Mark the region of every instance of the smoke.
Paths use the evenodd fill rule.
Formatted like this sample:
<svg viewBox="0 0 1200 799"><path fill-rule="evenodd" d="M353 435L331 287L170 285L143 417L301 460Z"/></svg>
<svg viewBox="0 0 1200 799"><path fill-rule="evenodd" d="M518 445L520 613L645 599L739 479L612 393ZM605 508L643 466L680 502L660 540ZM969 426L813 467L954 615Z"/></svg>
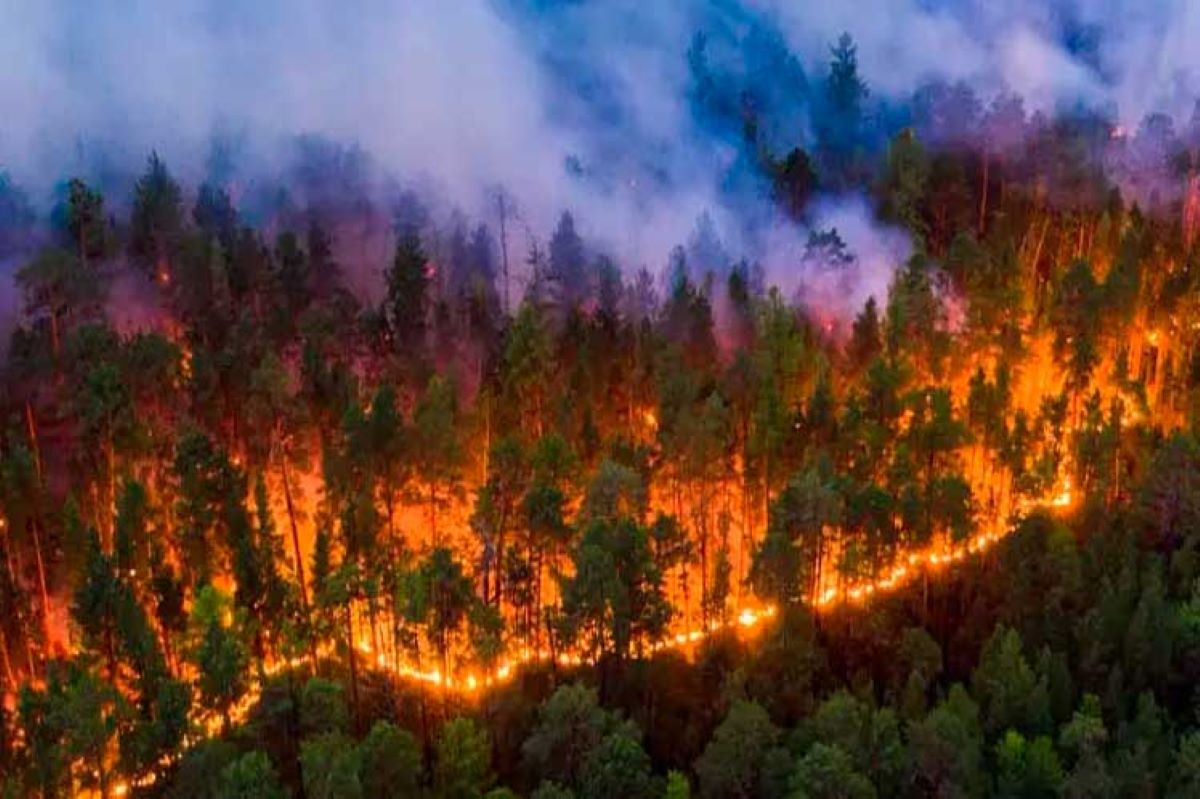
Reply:
<svg viewBox="0 0 1200 799"><path fill-rule="evenodd" d="M802 242L798 237L779 236L769 251L779 253L780 261L769 264L769 273L778 277L781 290L798 293L807 304L827 319L831 317L843 322L850 320L872 296L882 308L886 303L887 292L896 267L909 257L912 248L907 231L876 222L867 203L860 196L844 199L823 199L817 201L813 210L813 223ZM845 250L835 251L815 244L822 234L835 234L845 246Z"/></svg>
<svg viewBox="0 0 1200 799"><path fill-rule="evenodd" d="M150 149L156 149L187 186L213 177L233 183L244 212L270 215L277 180L296 182L317 143L336 143L330 158L384 214L397 187L420 187L446 213L455 207L496 227L495 189L502 185L514 202L513 260L534 236L544 240L562 209L571 209L588 243L629 267L661 268L672 246L687 240L701 214L710 214L726 252L762 263L770 280L790 290L804 283L807 232L776 210L761 173L750 166L738 126L700 114L693 99L687 54L697 31L708 35L715 69L751 94L771 127L762 133L772 145L809 146L830 44L844 29L857 38L861 72L882 109L901 105L928 80L965 81L986 97L1004 90L1019 92L1030 110L1079 103L1108 108L1133 123L1150 110L1190 113L1200 68L1200 52L1189 46L1200 31L1200 10L1186 2L1075 0L995 4L986 0L864 0L851 4L748 0L664 3L577 0L352 0L334 5L316 0L269 0L238 4L212 0L130 0L117 6L71 0L8 0L0 11L0 109L0 163L42 208L49 207L60 179L78 173L116 192L119 207ZM811 228L836 227L861 267L861 282L829 299L856 304L885 290L891 270L910 250L902 234L876 224L865 200L831 196L815 203ZM309 176L307 201L329 181L319 172ZM387 248L366 246L372 259Z"/></svg>
<svg viewBox="0 0 1200 799"><path fill-rule="evenodd" d="M927 80L964 81L986 96L1005 89L1022 95L1031 110L1081 103L1111 108L1125 126L1134 127L1147 113L1162 112L1182 119L1190 115L1200 86L1200 54L1193 45L1200 31L1200 7L1183 0L1013 0L999 4L985 0L864 0L851 4L800 4L779 0L751 0L757 6L778 15L791 43L800 51L814 57L842 30L850 31L858 41L861 66L878 92L895 97L905 97L917 85Z"/></svg>

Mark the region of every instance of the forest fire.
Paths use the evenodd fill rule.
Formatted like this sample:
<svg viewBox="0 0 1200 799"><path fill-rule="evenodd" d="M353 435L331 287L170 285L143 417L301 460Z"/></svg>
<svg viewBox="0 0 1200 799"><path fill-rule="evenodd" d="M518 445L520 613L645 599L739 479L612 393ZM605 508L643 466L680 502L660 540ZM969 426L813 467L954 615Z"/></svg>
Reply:
<svg viewBox="0 0 1200 799"><path fill-rule="evenodd" d="M760 636L785 605L806 604L818 614L875 601L990 550L1039 505L1066 512L1106 494L1105 480L1120 479L1120 461L1103 471L1083 447L1089 436L1136 435L1163 401L1165 340L1150 326L1132 364L1107 355L1094 367L1094 393L1047 395L1042 389L1060 369L1055 354L1087 338L1031 329L1025 358L1011 367L990 354L965 352L946 383L918 383L942 368L917 336L904 356L886 351L887 324L869 305L845 344L820 335L807 353L801 314L766 301L741 328L763 331L747 344L770 401L796 409L774 418L730 388L703 389L691 370L725 368L716 350L696 362L663 360L655 386L608 385L587 398L585 424L612 431L609 454L599 453L550 413L551 387L568 371L547 368L549 323L529 301L512 323L493 369L512 371L466 397L438 375L403 399L387 381L341 400L327 388L366 368L347 361L321 362L317 343L307 342L300 357L262 356L239 402L224 401L209 431L170 432L186 400L214 369L208 334L170 323L157 344L138 332L107 345L141 358L159 352L167 379L130 392L147 406L145 440L173 441L168 456L123 444L114 406L92 430L92 480L62 530L92 540L82 575L110 575L45 603L63 618L50 625L69 666L97 656L118 691L137 696L139 670L155 674L160 686L190 685L209 700L189 707L185 737L107 794L144 790L196 746L249 722L272 683L344 663L355 695L360 671L427 688L473 706L527 670L578 671L612 657L639 658L675 651L694 656L717 633ZM19 675L36 691L56 691L58 665L38 663L34 627L23 627L3 639L10 709ZM127 660L102 646L120 602L130 602L149 642L145 661ZM35 458L63 446L53 423L37 423L32 397L22 443ZM412 238L400 240L395 267L431 279ZM195 531L157 551L145 539L152 521ZM47 522L7 504L7 528L40 533ZM820 359L858 357L833 386L821 374ZM964 311L960 329L930 319L934 336L970 337L971 314ZM257 668L222 686L209 677L253 658ZM851 404L841 421L824 409L838 394ZM399 307L386 346L407 334ZM1152 394L1115 374L1147 374ZM24 554L6 538L10 577ZM106 592L93 612L81 601L91 591ZM696 313L686 289L674 314ZM927 285L914 278L917 295L935 301ZM860 447L838 450L834 431ZM491 391L503 399L495 408L482 403ZM844 476L828 473L831 456Z"/></svg>
<svg viewBox="0 0 1200 799"><path fill-rule="evenodd" d="M368 30L340 15L338 35L373 53L326 131L321 87L348 84L315 33L281 36L312 14L262 14L273 32L245 40L290 43L285 69L238 51L227 58L262 81L219 81L221 64L157 97L162 119L196 123L213 104L191 92L225 82L223 102L263 84L272 91L190 143L149 141L122 119L122 153L109 152L98 131L73 131L70 148L38 147L38 167L0 164L0 259L20 300L0 378L0 797L557 799L1200 796L1200 115L1130 119L1092 103L1115 73L1113 46L1068 13L1050 35L1020 13L1017 43L991 42L980 53L1044 54L1089 95L982 93L955 72L896 94L899 77L868 89L852 36L836 31L814 59L794 50L786 18L743 3L624 8L618 22L601 3L515 4L501 21L486 2L444 18L437 2L378 7ZM81 73L30 85L59 88L122 59L87 52L99 37L54 34L80 51L69 58L28 58ZM55 99L51 132L117 90L115 77L81 103ZM242 36L235 11L184 60ZM301 131L282 113L267 142L251 121L275 118L279 102L303 105ZM473 51L441 79L427 79L461 40ZM633 28L641 51L632 59L610 30ZM296 46L321 74L294 67Z"/></svg>

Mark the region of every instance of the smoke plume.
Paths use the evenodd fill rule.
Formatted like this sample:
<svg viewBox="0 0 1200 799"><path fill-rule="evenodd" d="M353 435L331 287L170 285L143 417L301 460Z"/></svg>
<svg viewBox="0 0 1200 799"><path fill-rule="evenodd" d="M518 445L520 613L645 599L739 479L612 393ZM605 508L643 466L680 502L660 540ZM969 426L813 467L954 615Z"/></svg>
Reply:
<svg viewBox="0 0 1200 799"><path fill-rule="evenodd" d="M803 224L781 214L736 125L697 108L691 58L702 33L711 70L763 112L762 140L780 153L813 143L831 43L845 30L855 38L878 132L905 118L912 92L927 81L964 82L986 99L1005 91L1020 93L1029 112L1086 104L1131 127L1152 110L1188 118L1200 75L1200 52L1190 45L1200 31L1200 10L1186 2L1131 0L991 3L984 0L864 0L850 4L748 0L666 3L547 0L353 0L338 4L307 0L86 3L73 0L9 0L0 11L0 108L0 164L44 218L63 179L77 174L103 187L119 209L148 152L156 149L187 186L213 179L231 185L246 218L264 220L288 203L312 203L347 186L387 213L399 190L417 188L443 215L453 208L495 226L497 189L512 199L515 259L536 237L544 241L561 210L571 209L590 245L631 268L661 269L672 246L686 241L707 212L727 253L763 264L769 281L790 289L815 283L803 265L808 230L836 227L862 266L862 279L841 301L856 304L885 290L890 271L910 250L903 236L874 222L870 203L860 197L819 197ZM363 246L363 257L377 259L387 246ZM292 193L285 203L274 188L282 182Z"/></svg>

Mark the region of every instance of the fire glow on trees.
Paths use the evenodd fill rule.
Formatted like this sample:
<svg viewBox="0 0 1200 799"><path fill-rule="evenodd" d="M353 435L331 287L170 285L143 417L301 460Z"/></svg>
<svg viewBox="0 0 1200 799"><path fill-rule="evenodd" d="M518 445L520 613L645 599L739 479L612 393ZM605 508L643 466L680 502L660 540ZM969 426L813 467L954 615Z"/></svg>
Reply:
<svg viewBox="0 0 1200 799"><path fill-rule="evenodd" d="M495 440L492 426L507 414L528 429L549 430L547 321L530 305L519 312L500 360L510 374L496 387L510 407L496 406L481 389L473 418L464 415L448 382L399 401L386 384L365 402L353 397L321 422L323 396L340 378L309 349L291 363L265 358L249 379L246 403L210 417L216 436L193 433L176 443L170 468L162 469L155 450L128 449L123 461L147 475L148 501L203 535L177 544L163 579L214 585L233 600L204 622L189 597L179 608L179 632L159 635L179 649L167 670L212 696L212 705L193 707L192 728L214 736L245 719L257 703L262 679L334 659L470 699L535 665L584 666L613 643L602 635L599 649L555 632L546 619L561 611L581 565L594 568L577 537L595 523L606 529L639 518L650 532L652 586L668 602L662 622L625 642L632 654L646 656L668 649L692 650L723 629L752 635L779 612L779 603L801 599L819 610L866 601L987 550L1010 529L1010 519L1039 504L1068 510L1077 499L1076 474L1091 476L1066 446L1106 420L1094 410L1109 401L1123 430L1136 418L1116 410L1135 399L1119 357L1092 367L1100 390L1087 402L1042 390L1059 371L1052 334L1033 335L1018 373L1006 371L993 356L967 359L943 388L922 386L884 356L886 323L863 316L844 346L807 333L801 317L772 296L756 313L750 345L762 381L775 381L778 402L803 411L772 420L770 408L739 407L736 387L705 395L689 374L729 359L716 348L698 360L685 349L660 368L659 385L605 387L600 399L625 410L608 420L644 460L592 458L591 474L578 473L579 444L547 432L523 445ZM819 365L841 347L852 357L865 347L858 421L891 440L873 467L854 451L841 455L848 476L858 472L905 488L876 516L815 464L787 483L771 462L789 463L788 441L827 437L834 394ZM116 489L114 460L95 463L96 502L83 510L101 534L99 547L153 618L162 610L144 577L160 566L129 539L126 501ZM155 348L167 354L169 379L145 388L183 396L211 373L209 345L173 322ZM322 627L303 643L285 644L287 629L253 620L271 600L263 582L274 568L296 572L297 561L310 573L300 604L275 606L298 623L319 612ZM261 673L235 686L204 686L204 668L240 648L260 651ZM472 602L510 629L483 657L461 635ZM406 594L402 608L373 582L371 557L411 559L424 556L386 590ZM663 315L668 329L688 313L704 313L704 296L685 284ZM791 576L761 578L772 535L783 536ZM118 405L89 432L101 453L117 451ZM1152 327L1134 363L1149 376L1168 342ZM920 274L897 281L911 301L937 302ZM51 645L84 652L90 645L60 624ZM905 370L932 375L934 355L918 345ZM738 413L749 431L731 451L726 440ZM145 335L134 333L107 346L150 348ZM499 550L517 554L516 573L499 569ZM416 249L397 257L397 267L420 266ZM44 427L28 439L36 455L49 437ZM534 533L564 539L535 552ZM1027 436L1024 450L1006 450L1005 436ZM245 482L259 474L252 514ZM37 526L8 508L8 521L18 526ZM136 780L152 781L164 765L158 761ZM443 563L428 559L443 547L454 554ZM756 438L773 423L781 438ZM934 325L934 336L966 336ZM838 390L856 396L850 377ZM171 440L161 428L145 434Z"/></svg>
<svg viewBox="0 0 1200 799"><path fill-rule="evenodd" d="M65 767L71 789L119 796L167 777L186 750L251 720L272 684L298 675L344 673L354 713L366 672L473 701L527 670L565 671L698 648L726 632L751 637L801 604L818 615L887 595L985 553L1036 508L1065 513L1127 501L1163 431L1195 425L1200 405L1200 305L1187 235L1159 234L1164 222L1086 184L1073 172L1062 187L1041 172L1078 149L1056 140L1073 129L1035 129L1030 151L927 153L914 131L898 132L881 158L878 212L921 245L850 319L827 307L862 289L836 229L810 236L809 266L825 273L797 299L768 286L756 264L730 262L707 220L691 243L672 252L665 275L630 274L589 248L566 213L542 250L533 234L524 299L510 308L506 236L455 214L446 224L399 197L380 297L350 293L327 228L376 230L378 209L323 207L271 221L275 240L242 225L226 187L202 186L187 216L182 191L156 156L135 190L129 227L111 225L98 193L73 183L66 232L18 273L28 312L13 339L0 463L1 645L6 704L37 734L19 738L23 754L46 740L75 753ZM759 165L790 213L801 216L816 175L800 150ZM100 288L115 274L153 309L121 325ZM855 150L826 140L818 167L850 184L863 170ZM834 69L853 109L864 92L843 41ZM95 724L64 724L67 709Z"/></svg>

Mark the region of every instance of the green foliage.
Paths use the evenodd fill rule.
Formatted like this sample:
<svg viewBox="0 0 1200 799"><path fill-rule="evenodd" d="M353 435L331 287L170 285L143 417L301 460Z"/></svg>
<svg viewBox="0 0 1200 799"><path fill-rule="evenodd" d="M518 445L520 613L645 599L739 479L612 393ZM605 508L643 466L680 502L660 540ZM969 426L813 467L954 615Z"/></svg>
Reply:
<svg viewBox="0 0 1200 799"><path fill-rule="evenodd" d="M220 785L215 795L221 799L286 799L288 792L281 784L275 770L266 756L259 752L251 752L240 757L225 767L221 772Z"/></svg>
<svg viewBox="0 0 1200 799"><path fill-rule="evenodd" d="M758 596L782 603L796 603L811 596L827 527L840 522L844 504L836 489L816 470L809 470L792 479L779 497L772 503L767 533L763 543L755 553L750 579Z"/></svg>
<svg viewBox="0 0 1200 799"><path fill-rule="evenodd" d="M490 788L494 778L491 768L491 745L486 731L481 730L470 719L458 718L446 723L439 734L436 744L434 772L434 792L440 799L478 799Z"/></svg>
<svg viewBox="0 0 1200 799"><path fill-rule="evenodd" d="M48 666L46 685L41 691L24 686L18 701L18 719L27 744L28 762L27 783L45 796L55 796L74 783L71 776L78 771L77 784L86 789L107 791L115 780L112 752L123 707L122 698L113 685L105 681L85 658L68 661L52 661Z"/></svg>
<svg viewBox="0 0 1200 799"><path fill-rule="evenodd" d="M789 782L789 796L795 799L874 799L876 792L870 781L854 769L852 758L835 745L815 743L798 762Z"/></svg>
<svg viewBox="0 0 1200 799"><path fill-rule="evenodd" d="M1051 740L1043 736L1028 742L1019 732L1009 730L996 746L995 755L997 770L995 797L1029 797L1033 799L1058 796L1064 779L1063 771Z"/></svg>
<svg viewBox="0 0 1200 799"><path fill-rule="evenodd" d="M437 541L437 511L448 503L458 491L464 458L458 434L459 412L455 385L444 378L437 376L431 379L421 400L414 411L412 431L415 475L422 485L421 492L428 506L433 537Z"/></svg>
<svg viewBox="0 0 1200 799"><path fill-rule="evenodd" d="M553 782L543 782L530 794L530 799L574 799L575 793L569 789Z"/></svg>
<svg viewBox="0 0 1200 799"><path fill-rule="evenodd" d="M89 259L102 257L108 253L110 236L108 228L109 221L106 216L103 196L77 177L69 181L67 188L68 194L64 226L80 260L86 264Z"/></svg>
<svg viewBox="0 0 1200 799"><path fill-rule="evenodd" d="M522 745L522 752L526 768L543 780L567 786L578 786L586 764L594 751L607 736L621 733L629 737L633 733L616 717L599 706L595 690L577 683L560 687L538 708L536 724Z"/></svg>
<svg viewBox="0 0 1200 799"><path fill-rule="evenodd" d="M200 742L186 751L180 761L166 793L167 799L219 799L225 794L226 784L225 769L240 759L237 747L230 742L219 739L208 739ZM239 766L239 771L250 772L255 768L250 763L244 763Z"/></svg>
<svg viewBox="0 0 1200 799"><path fill-rule="evenodd" d="M983 761L982 748L983 738L980 726L978 708L960 685L951 687L950 695L923 719L912 726L908 733L910 754L913 764L913 778L921 789L935 795L976 795L980 788Z"/></svg>
<svg viewBox="0 0 1200 799"><path fill-rule="evenodd" d="M667 776L666 787L663 795L665 799L690 799L691 795L691 789L690 784L686 776L682 773L678 771L670 771Z"/></svg>
<svg viewBox="0 0 1200 799"><path fill-rule="evenodd" d="M347 731L349 726L349 713L342 684L317 677L311 677L305 684L300 695L299 714L299 723L304 737Z"/></svg>
<svg viewBox="0 0 1200 799"><path fill-rule="evenodd" d="M156 152L152 153L148 160L146 171L136 183L130 222L129 246L131 254L143 260L151 270L159 270L162 264L172 253L182 226L181 190Z"/></svg>
<svg viewBox="0 0 1200 799"><path fill-rule="evenodd" d="M661 789L651 775L651 765L649 757L636 739L630 736L626 730L606 735L592 750L584 763L579 782L579 796L583 799L602 799L606 797L625 796L635 799L651 799L657 796Z"/></svg>
<svg viewBox="0 0 1200 799"><path fill-rule="evenodd" d="M226 725L230 724L230 710L247 688L248 681L249 653L235 626L235 619L229 598L211 585L202 588L197 592L189 621L189 639L188 654L195 665L198 676L197 687L201 700L208 709L224 718Z"/></svg>
<svg viewBox="0 0 1200 799"><path fill-rule="evenodd" d="M632 519L623 518L613 521L600 519L590 522L571 554L574 571L572 578L562 580L562 603L565 632L568 640L579 640L592 654L612 653L621 658L628 656L635 643L640 646L661 637L671 616L671 608L665 597L662 575L654 561L647 530Z"/></svg>
<svg viewBox="0 0 1200 799"><path fill-rule="evenodd" d="M1166 795L1170 799L1181 799L1185 797L1197 795L1200 790L1200 733L1191 733L1181 738L1176 751Z"/></svg>
<svg viewBox="0 0 1200 799"><path fill-rule="evenodd" d="M427 259L416 231L408 230L400 237L390 269L385 274L387 290L387 317L393 333L396 346L400 351L419 356L423 344L422 339L426 328L429 299L427 293L429 278L427 272Z"/></svg>
<svg viewBox="0 0 1200 799"><path fill-rule="evenodd" d="M55 248L48 248L41 251L37 257L18 271L14 279L24 295L27 312L46 319L51 329L52 345L57 356L58 343L65 338L66 328L75 318L89 310L89 306L99 301L97 276L69 252Z"/></svg>
<svg viewBox="0 0 1200 799"><path fill-rule="evenodd" d="M421 752L412 733L381 720L375 724L359 745L360 770L358 776L362 789L363 799L415 799L421 795L419 781L422 771Z"/></svg>
<svg viewBox="0 0 1200 799"><path fill-rule="evenodd" d="M743 700L735 700L695 765L701 797L728 797L748 799L760 795L764 781L764 772L768 757L778 741L779 732L760 705Z"/></svg>
<svg viewBox="0 0 1200 799"><path fill-rule="evenodd" d="M889 708L877 710L849 694L843 692L835 694L821 704L807 726L806 736L811 738L815 746L824 744L835 748L839 754L820 752L812 765L823 769L847 754L850 759L850 765L857 776L865 777L883 796L899 791L907 766L907 755L902 737L900 724L894 712Z"/></svg>
<svg viewBox="0 0 1200 799"><path fill-rule="evenodd" d="M353 741L339 733L324 733L307 739L301 744L300 761L305 796L311 799L362 799L364 792L359 775L362 767L360 754Z"/></svg>
<svg viewBox="0 0 1200 799"><path fill-rule="evenodd" d="M1045 732L1048 728L1050 721L1047 687L1036 675L1024 657L1020 637L1015 631L999 625L980 653L979 663L972 677L972 691L980 702L985 730L992 736L1010 728L1029 733Z"/></svg>
<svg viewBox="0 0 1200 799"><path fill-rule="evenodd" d="M905 717L915 719L924 715L929 689L942 671L943 659L941 650L937 643L924 629L911 627L904 630L899 647L895 684L900 693L900 709Z"/></svg>
<svg viewBox="0 0 1200 799"><path fill-rule="evenodd" d="M926 225L922 215L922 203L927 194L927 188L930 177L930 166L924 149L912 129L906 129L897 134L890 143L887 155L887 165L884 190L890 204L889 213L920 240L926 231Z"/></svg>

